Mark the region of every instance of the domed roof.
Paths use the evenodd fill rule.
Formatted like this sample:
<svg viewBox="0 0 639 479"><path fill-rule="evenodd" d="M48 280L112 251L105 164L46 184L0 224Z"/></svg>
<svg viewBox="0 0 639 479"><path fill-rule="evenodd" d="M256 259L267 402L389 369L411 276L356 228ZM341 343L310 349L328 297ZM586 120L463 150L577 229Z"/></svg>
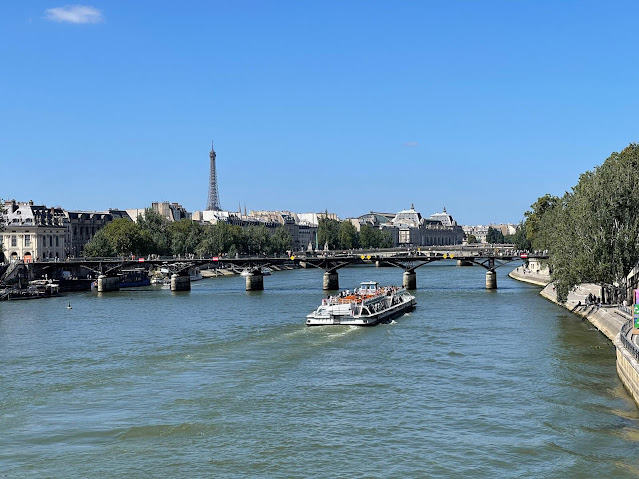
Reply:
<svg viewBox="0 0 639 479"><path fill-rule="evenodd" d="M392 221L393 225L400 226L405 225L418 227L420 224L422 218L421 214L414 209L414 205L411 203L411 209L403 210L397 213L395 217Z"/></svg>

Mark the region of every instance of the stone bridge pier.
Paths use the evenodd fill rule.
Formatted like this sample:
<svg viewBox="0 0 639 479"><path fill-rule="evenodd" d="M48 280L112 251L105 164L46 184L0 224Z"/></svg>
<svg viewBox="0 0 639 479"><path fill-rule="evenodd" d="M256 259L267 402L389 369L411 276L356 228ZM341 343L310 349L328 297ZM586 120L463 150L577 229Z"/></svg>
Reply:
<svg viewBox="0 0 639 479"><path fill-rule="evenodd" d="M497 276L495 270L488 269L486 273L486 278L485 285L486 289L497 289Z"/></svg>
<svg viewBox="0 0 639 479"><path fill-rule="evenodd" d="M246 277L246 291L260 291L264 289L263 280L263 275L260 270L256 270L249 273Z"/></svg>
<svg viewBox="0 0 639 479"><path fill-rule="evenodd" d="M416 288L416 272L413 270L408 270L403 273L403 286L408 290L415 290Z"/></svg>
<svg viewBox="0 0 639 479"><path fill-rule="evenodd" d="M325 271L323 278L323 290L339 290L339 282L338 273L335 271Z"/></svg>
<svg viewBox="0 0 639 479"><path fill-rule="evenodd" d="M191 283L190 276L186 275L181 276L175 273L171 275L171 282L170 287L171 291L191 291Z"/></svg>
<svg viewBox="0 0 639 479"><path fill-rule="evenodd" d="M102 274L98 276L97 284L97 288L98 292L102 292L117 291L120 289L120 277L116 276L109 276Z"/></svg>

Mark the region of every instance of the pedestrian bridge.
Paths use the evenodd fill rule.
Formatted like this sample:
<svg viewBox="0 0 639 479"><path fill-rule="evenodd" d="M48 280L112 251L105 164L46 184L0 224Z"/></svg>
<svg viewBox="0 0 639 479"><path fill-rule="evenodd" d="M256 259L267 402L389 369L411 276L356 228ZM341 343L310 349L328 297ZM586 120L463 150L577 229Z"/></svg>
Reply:
<svg viewBox="0 0 639 479"><path fill-rule="evenodd" d="M378 266L391 266L403 269L403 285L408 289L416 289L416 269L437 261L452 260L459 266L479 266L486 269L485 289L497 289L496 269L511 262L532 259L548 259L545 253L532 253L517 251L510 248L469 248L459 246L458 249L419 251L385 251L327 252L286 256L245 256L232 258L221 256L200 257L126 258L81 258L64 261L46 261L24 264L30 278L44 277L45 273L49 277L60 277L63 271L74 271L76 276L97 278L99 291L101 282L104 284L102 291L110 290L108 284L114 282L108 278L115 278L121 270L137 266L148 270L162 266L170 266L175 278L176 290L189 290L190 286L188 270L193 267L226 268L231 267L247 269L246 290L261 290L265 287L261 267L285 265L295 265L307 268L312 267L324 270L323 283L323 290L339 290L339 279L338 270L345 267L363 264L374 264Z"/></svg>

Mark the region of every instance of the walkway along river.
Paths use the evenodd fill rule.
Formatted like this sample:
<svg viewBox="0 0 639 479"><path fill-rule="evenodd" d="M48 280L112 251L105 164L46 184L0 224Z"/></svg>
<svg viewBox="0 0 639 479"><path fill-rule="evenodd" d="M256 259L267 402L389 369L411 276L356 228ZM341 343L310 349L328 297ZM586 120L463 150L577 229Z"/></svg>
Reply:
<svg viewBox="0 0 639 479"><path fill-rule="evenodd" d="M350 477L437 478L460 477L638 477L639 414L615 373L614 346L588 323L538 296L539 288L509 279L501 267L498 290L483 289L484 269L455 267L453 262L424 266L417 278L417 309L390 324L367 328L305 328L304 317L322 299L321 270L297 270L272 274L266 292L244 292L244 277L223 277L194 282L190 292L172 292L152 287L109 294L77 293L46 300L0 303L0 478L83 477ZM394 268L354 267L339 271L342 287L352 287L365 279L400 285L402 272Z"/></svg>

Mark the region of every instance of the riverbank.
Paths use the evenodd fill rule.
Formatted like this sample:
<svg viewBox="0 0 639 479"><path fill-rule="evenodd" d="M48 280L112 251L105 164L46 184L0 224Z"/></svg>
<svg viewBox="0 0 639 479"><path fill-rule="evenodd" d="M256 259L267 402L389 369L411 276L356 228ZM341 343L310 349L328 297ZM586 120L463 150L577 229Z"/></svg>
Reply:
<svg viewBox="0 0 639 479"><path fill-rule="evenodd" d="M513 279L544 287L539 294L544 298L563 307L587 320L613 343L624 325L631 317L620 310L616 306L608 305L599 307L595 305L586 305L588 295L601 296L601 290L598 285L590 284L581 284L569 293L566 303L562 304L557 301L556 293L552 285L548 274L534 272L520 266L508 274Z"/></svg>

